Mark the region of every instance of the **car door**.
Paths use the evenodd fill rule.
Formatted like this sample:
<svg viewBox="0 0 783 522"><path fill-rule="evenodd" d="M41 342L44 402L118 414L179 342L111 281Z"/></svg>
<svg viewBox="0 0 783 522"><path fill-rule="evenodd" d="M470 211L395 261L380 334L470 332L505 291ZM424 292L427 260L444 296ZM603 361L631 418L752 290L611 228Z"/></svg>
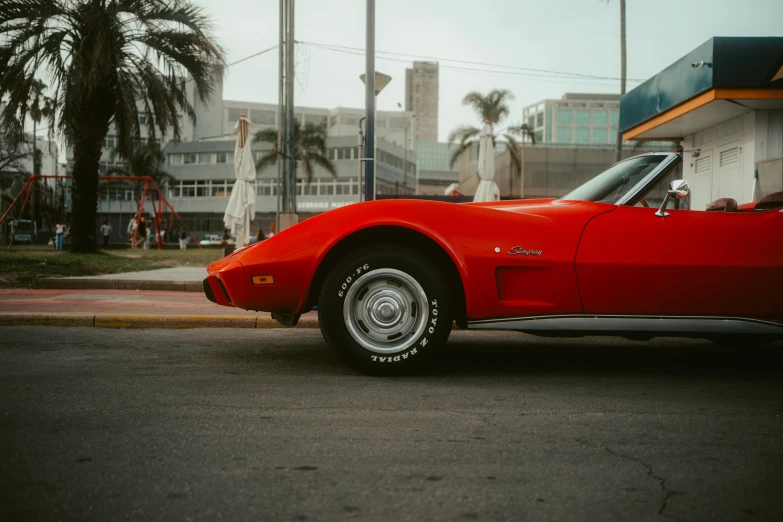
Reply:
<svg viewBox="0 0 783 522"><path fill-rule="evenodd" d="M594 217L586 226L577 251L576 270L583 307L587 314L743 317L783 321L783 303L780 299L783 288L783 213L777 211L757 212L712 212L670 209L667 217L657 217L654 208L620 206L614 211Z"/></svg>

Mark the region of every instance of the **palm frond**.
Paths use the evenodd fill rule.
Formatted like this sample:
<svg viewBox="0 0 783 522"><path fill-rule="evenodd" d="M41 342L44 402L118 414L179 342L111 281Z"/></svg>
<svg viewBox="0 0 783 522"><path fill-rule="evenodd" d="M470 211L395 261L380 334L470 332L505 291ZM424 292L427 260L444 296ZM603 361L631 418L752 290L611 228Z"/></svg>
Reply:
<svg viewBox="0 0 783 522"><path fill-rule="evenodd" d="M255 166L258 171L269 166L273 165L277 162L279 154L278 153L276 147L275 148L263 154L256 163Z"/></svg>
<svg viewBox="0 0 783 522"><path fill-rule="evenodd" d="M316 153L311 155L310 159L319 166L323 168L328 172L334 177L337 178L337 172L333 163L327 156Z"/></svg>
<svg viewBox="0 0 783 522"><path fill-rule="evenodd" d="M270 128L268 129L263 129L257 132L254 136L255 141L265 142L270 143L276 144L278 141L278 130Z"/></svg>

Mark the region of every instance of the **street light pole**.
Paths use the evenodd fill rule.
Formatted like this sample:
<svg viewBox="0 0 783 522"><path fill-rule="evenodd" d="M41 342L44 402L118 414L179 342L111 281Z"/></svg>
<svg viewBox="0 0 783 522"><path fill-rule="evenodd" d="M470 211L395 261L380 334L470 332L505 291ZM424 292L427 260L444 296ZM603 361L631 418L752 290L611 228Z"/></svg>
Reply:
<svg viewBox="0 0 783 522"><path fill-rule="evenodd" d="M375 199L374 171L375 157L375 69L375 0L366 0L366 47L365 106L366 114L365 135L364 154L365 202Z"/></svg>
<svg viewBox="0 0 783 522"><path fill-rule="evenodd" d="M287 94L287 116L286 159L288 163L289 187L289 208L287 212L293 215L297 212L296 203L296 167L294 125L294 84L293 80L294 72L294 20L295 4L294 0L289 0L288 14L287 23L288 21L287 40L286 72Z"/></svg>

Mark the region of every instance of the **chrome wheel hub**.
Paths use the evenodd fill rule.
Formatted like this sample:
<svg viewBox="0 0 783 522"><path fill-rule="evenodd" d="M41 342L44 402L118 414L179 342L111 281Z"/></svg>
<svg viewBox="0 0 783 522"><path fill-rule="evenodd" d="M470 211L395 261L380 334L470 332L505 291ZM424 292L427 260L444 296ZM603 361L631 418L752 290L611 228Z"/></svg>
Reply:
<svg viewBox="0 0 783 522"><path fill-rule="evenodd" d="M426 295L416 280L406 273L392 269L380 269L365 273L356 280L346 294L343 313L346 326L353 339L363 347L376 353L391 354L403 351L410 347L425 330L429 310Z"/></svg>

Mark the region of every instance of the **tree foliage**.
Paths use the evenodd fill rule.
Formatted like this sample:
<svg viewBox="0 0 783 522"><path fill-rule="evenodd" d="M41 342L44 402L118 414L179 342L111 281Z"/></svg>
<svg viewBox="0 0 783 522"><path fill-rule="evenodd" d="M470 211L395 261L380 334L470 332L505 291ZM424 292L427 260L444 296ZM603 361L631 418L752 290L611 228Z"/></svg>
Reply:
<svg viewBox="0 0 783 522"><path fill-rule="evenodd" d="M473 108L482 123L488 123L492 129L492 138L493 144L503 143L509 151L513 171L520 175L522 169L523 153L518 137L522 139L522 146L527 139L535 146L536 141L535 132L526 124L510 125L504 130L497 130L497 126L510 115L510 108L508 102L514 99L513 94L507 89L494 89L485 95L477 91L469 92L464 98L462 104ZM447 140L450 145L455 145L450 160L450 167L456 163L460 155L471 147L473 143L479 140L481 128L470 124L464 124L456 127L449 135Z"/></svg>
<svg viewBox="0 0 783 522"><path fill-rule="evenodd" d="M87 251L95 249L96 213L99 165L103 140L112 124L117 136L117 148L124 157L130 157L140 136L140 115L144 113L148 138L153 139L170 131L176 139L182 131L182 114L195 122L192 101L196 95L206 104L221 83L224 64L223 51L213 39L206 13L188 0L0 0L0 98L7 100L8 107L0 117L0 130L18 139L22 137L25 118L30 114L28 100L36 82L43 78L51 87L55 110L42 118L64 138L66 145L73 148L73 167L74 183L71 233L73 251Z"/></svg>
<svg viewBox="0 0 783 522"><path fill-rule="evenodd" d="M308 185L312 180L316 164L323 168L336 178L337 173L333 163L328 157L326 145L326 125L316 125L312 123L306 123L303 127L299 121L295 120L294 125L295 158L299 168L303 169ZM274 165L283 154L279 149L278 131L274 129L265 129L255 133L255 140L272 144L272 149L264 153L256 163L256 168L261 169L268 166Z"/></svg>

